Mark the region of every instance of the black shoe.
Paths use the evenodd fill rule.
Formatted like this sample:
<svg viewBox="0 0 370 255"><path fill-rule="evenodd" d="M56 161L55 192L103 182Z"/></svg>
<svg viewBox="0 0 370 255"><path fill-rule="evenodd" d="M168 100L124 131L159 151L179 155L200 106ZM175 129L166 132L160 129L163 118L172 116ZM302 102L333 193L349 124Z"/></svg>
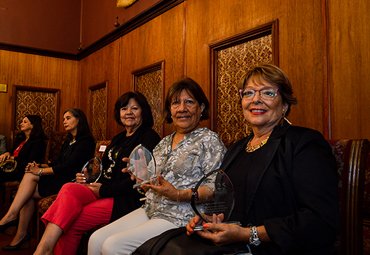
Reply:
<svg viewBox="0 0 370 255"><path fill-rule="evenodd" d="M18 219L16 219L14 220L9 222L3 225L0 225L0 233L3 233L4 232L9 228L13 226L18 226Z"/></svg>
<svg viewBox="0 0 370 255"><path fill-rule="evenodd" d="M1 248L3 249L1 250L8 251L15 251L21 249L25 249L30 247L31 235L30 233L27 233L25 237L17 244L13 246L9 245Z"/></svg>

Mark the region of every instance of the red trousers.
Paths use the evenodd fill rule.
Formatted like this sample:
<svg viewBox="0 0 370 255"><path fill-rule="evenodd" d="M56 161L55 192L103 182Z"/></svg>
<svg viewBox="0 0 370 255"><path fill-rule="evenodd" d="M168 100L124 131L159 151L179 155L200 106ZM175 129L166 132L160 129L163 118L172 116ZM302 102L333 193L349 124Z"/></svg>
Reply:
<svg viewBox="0 0 370 255"><path fill-rule="evenodd" d="M41 218L47 227L47 222L51 222L62 228L63 234L59 239L54 250L54 254L75 255L76 253L83 233L93 228L102 224L109 223L113 207L113 198L108 198L98 199L89 188L84 185L75 183L66 183L62 188L58 194L57 199Z"/></svg>

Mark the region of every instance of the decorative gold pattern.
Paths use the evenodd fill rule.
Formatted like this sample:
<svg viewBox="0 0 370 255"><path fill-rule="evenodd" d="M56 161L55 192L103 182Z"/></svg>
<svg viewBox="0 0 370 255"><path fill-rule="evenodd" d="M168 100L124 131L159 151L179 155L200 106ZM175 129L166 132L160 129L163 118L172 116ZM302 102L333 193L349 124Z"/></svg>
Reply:
<svg viewBox="0 0 370 255"><path fill-rule="evenodd" d="M16 97L16 111L15 124L15 129L20 130L20 124L23 119L25 115L39 115L42 120L42 125L45 133L49 138L51 133L54 129L55 118L56 118L55 114L56 94L52 92L26 91L28 90L17 90Z"/></svg>
<svg viewBox="0 0 370 255"><path fill-rule="evenodd" d="M216 79L217 84L216 93L217 115L217 132L225 143L226 144L232 144L245 136L245 125L246 125L240 105L240 98L238 94L237 84L242 75L249 69L259 64L266 63L272 63L272 36L270 34L241 44L217 51L217 57L216 70L217 75Z"/></svg>
<svg viewBox="0 0 370 255"><path fill-rule="evenodd" d="M98 89L94 90L91 91L91 124L91 131L93 135L96 140L105 140L106 138L106 102L106 88L105 86Z"/></svg>
<svg viewBox="0 0 370 255"><path fill-rule="evenodd" d="M135 89L143 94L147 99L152 111L154 122L153 130L155 130L161 137L161 127L159 124L160 118L161 120L162 106L162 71L163 70L159 69L137 76L135 87Z"/></svg>

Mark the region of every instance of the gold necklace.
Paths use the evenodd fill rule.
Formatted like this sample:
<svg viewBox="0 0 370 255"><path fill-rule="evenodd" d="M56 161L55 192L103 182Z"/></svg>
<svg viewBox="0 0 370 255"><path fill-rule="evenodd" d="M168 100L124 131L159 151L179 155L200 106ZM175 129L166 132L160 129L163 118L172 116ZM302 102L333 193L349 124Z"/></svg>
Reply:
<svg viewBox="0 0 370 255"><path fill-rule="evenodd" d="M266 144L269 138L269 135L267 138L262 141L258 144L253 146L250 145L252 140L252 139L248 142L245 149L247 153L253 152L257 150Z"/></svg>

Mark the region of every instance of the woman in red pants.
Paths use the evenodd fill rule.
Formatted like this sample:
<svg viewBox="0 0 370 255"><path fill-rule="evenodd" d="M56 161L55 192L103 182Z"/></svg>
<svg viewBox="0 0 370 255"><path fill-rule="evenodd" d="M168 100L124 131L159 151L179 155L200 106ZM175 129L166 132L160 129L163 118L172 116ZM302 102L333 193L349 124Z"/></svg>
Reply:
<svg viewBox="0 0 370 255"><path fill-rule="evenodd" d="M142 144L151 151L160 140L159 136L155 131L150 128L153 126L153 119L150 107L145 97L140 92L127 92L118 99L115 105L114 116L117 123L125 127L125 131L115 136L112 140L111 144L106 149L102 159L103 167L103 173L97 183L87 184L85 177L81 174L76 174L76 179L77 183L69 183L65 184L59 193L57 199L42 217L42 221L47 225L43 236L34 254L76 254L81 237L84 232L102 224L105 224L113 221L141 206L142 202L139 200L142 196L137 190L132 188L134 183L131 179L129 173L122 173L121 169L126 167L126 163L122 162L122 157L128 157L133 149L138 145Z"/></svg>

